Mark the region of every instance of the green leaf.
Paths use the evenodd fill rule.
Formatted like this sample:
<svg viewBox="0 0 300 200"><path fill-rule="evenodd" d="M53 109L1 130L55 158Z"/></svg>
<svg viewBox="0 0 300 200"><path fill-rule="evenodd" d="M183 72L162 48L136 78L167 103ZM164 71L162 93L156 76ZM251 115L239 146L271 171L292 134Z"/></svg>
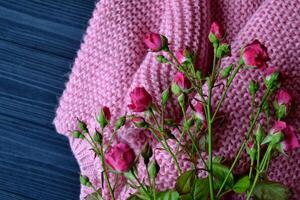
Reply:
<svg viewBox="0 0 300 200"><path fill-rule="evenodd" d="M236 184L233 187L233 191L237 193L243 193L249 188L250 184L250 180L248 176L246 176L238 180Z"/></svg>
<svg viewBox="0 0 300 200"><path fill-rule="evenodd" d="M207 200L209 195L209 186L208 179L206 178L204 179L197 179L195 180L194 189L192 195L193 193L193 200Z"/></svg>
<svg viewBox="0 0 300 200"><path fill-rule="evenodd" d="M93 192L95 193L90 194L85 197L85 200L103 200L103 199L97 192ZM98 191L101 195L101 189L100 189Z"/></svg>
<svg viewBox="0 0 300 200"><path fill-rule="evenodd" d="M222 183L225 179L227 175L230 171L229 168L219 163L213 162L213 176L215 177ZM230 173L228 178L226 182L226 185L230 187L231 188L234 184L234 180L233 175L234 174Z"/></svg>
<svg viewBox="0 0 300 200"><path fill-rule="evenodd" d="M177 192L180 194L186 194L190 192L192 188L195 179L196 171L194 170L190 170L185 172L181 175L177 179L175 187Z"/></svg>
<svg viewBox="0 0 300 200"><path fill-rule="evenodd" d="M179 193L175 191L168 190L166 191L160 192L157 194L157 198L155 199L160 200L179 200Z"/></svg>
<svg viewBox="0 0 300 200"><path fill-rule="evenodd" d="M288 200L290 196L290 194L289 189L280 183L268 181L264 181L257 183L257 184L254 189L253 193L255 197L256 197L260 200Z"/></svg>

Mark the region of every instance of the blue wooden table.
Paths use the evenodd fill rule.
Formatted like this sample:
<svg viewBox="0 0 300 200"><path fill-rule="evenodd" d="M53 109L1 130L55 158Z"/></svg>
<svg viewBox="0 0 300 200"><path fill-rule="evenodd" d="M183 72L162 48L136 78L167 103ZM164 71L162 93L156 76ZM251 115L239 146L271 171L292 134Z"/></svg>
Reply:
<svg viewBox="0 0 300 200"><path fill-rule="evenodd" d="M22 199L65 200L78 199L80 186L78 181L79 169L70 149L66 138L57 134L52 124L58 100L62 92L84 32L95 5L95 0L0 0L0 196L0 200Z"/></svg>

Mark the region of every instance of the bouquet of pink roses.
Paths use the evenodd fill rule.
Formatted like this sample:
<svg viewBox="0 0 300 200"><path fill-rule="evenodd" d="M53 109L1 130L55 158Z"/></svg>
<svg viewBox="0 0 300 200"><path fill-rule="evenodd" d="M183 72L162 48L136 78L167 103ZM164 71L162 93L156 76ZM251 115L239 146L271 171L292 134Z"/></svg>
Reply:
<svg viewBox="0 0 300 200"><path fill-rule="evenodd" d="M115 199L115 187L120 176L125 177L128 187L135 191L128 199L133 200L209 200L224 199L229 193L235 193L248 200L252 198L263 200L288 200L290 190L280 183L267 180L268 169L271 159L300 146L293 127L283 121L290 111L292 98L286 90L280 86L281 73L277 67L269 67L267 63L269 59L266 47L257 40L255 40L241 49L239 63L221 68L222 59L230 54L230 46L225 39L225 33L218 23L214 22L208 37L213 47L214 53L212 66L208 73L196 67L196 55L187 48L179 50L175 55L169 47L168 40L165 36L154 33L148 34L144 41L147 47L152 51L157 53L157 62L172 66L177 69L173 83L163 91L160 102L155 102L150 94L142 87L135 88L130 95L132 103L128 106L132 113L121 116L113 126L110 122L111 116L109 107L103 107L96 119L99 124L100 129L91 134L83 121L78 120L78 130L72 131L73 137L87 141L101 164L103 173L102 186L108 187L109 195L105 195L100 188L95 188L86 176L81 175L80 180L83 185L94 188L95 192L85 198L90 199ZM252 100L251 111L249 118L249 126L233 162L228 166L223 163L223 159L213 155L213 137L218 127L222 126L225 116L218 113L235 77L242 70L262 70L264 78L264 88L259 88L259 84L252 80L249 84L249 94ZM162 149L168 153L172 158L178 174L175 187L162 191L156 186L156 179L159 174L160 167L155 158L155 151L151 144L151 140L159 142ZM145 130L150 138L137 156L127 143L120 142L114 142L118 132L126 124L130 124L137 128ZM182 120L177 120L167 115L168 103L176 98L182 113ZM248 173L238 174L233 172L243 153L248 154L250 165ZM224 87L220 98L215 107L212 107L212 95L214 87ZM178 157L182 154L188 157L187 162L191 162L191 167L183 168L178 161ZM143 180L139 179L138 163L143 164L148 177ZM108 128L114 130L108 141L103 139L103 132ZM256 95L260 89L264 95L260 98ZM176 148L170 145L170 141L176 142ZM206 176L199 176L200 172L205 172ZM264 120L260 120L260 115L264 115ZM270 125L274 120L274 126Z"/></svg>

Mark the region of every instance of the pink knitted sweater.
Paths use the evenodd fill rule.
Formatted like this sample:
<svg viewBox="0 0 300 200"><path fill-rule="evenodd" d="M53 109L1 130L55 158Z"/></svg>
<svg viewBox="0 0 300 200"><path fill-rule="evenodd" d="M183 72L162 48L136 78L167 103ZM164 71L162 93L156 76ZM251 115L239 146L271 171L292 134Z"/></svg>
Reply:
<svg viewBox="0 0 300 200"><path fill-rule="evenodd" d="M224 65L237 60L239 48L256 37L267 46L271 59L271 64L280 67L285 73L285 79L282 85L292 94L296 106L287 122L294 125L300 131L300 107L296 104L300 103L300 16L300 0L150 0L101 0L97 5L89 24L80 49L64 92L61 98L54 122L58 132L67 136L75 156L80 166L81 173L88 176L97 187L101 186L101 170L99 160L94 158L88 144L81 140L73 139L68 130L76 130L76 117L87 122L90 130L96 128L95 115L103 105L110 107L114 119L127 111L127 105L129 101L129 92L136 86L144 86L152 95L158 99L162 90L169 84L175 71L169 66L158 64L155 60L155 53L148 52L142 41L147 32L156 32L166 35L169 39L173 51L188 45L197 52L201 66L206 67L210 64L209 45L207 37L211 22L216 20L225 26L228 33L228 39L232 46L232 56L225 61ZM243 72L237 76L221 111L226 114L227 120L222 129L216 133L214 142L215 154L224 156L228 159L232 159L240 144L248 124L248 118L250 111L250 99L247 90L249 79L258 79L262 81L260 73L252 70ZM281 181L292 189L294 199L300 199L300 149L291 152L290 157L279 156L271 163L269 179ZM174 186L176 171L172 161L167 152L156 150L155 155L161 168L157 182L159 188L163 189ZM137 152L146 137L135 129L127 128L120 133L119 138L127 141ZM126 199L130 192L124 185L120 184L116 193L118 199ZM81 199L92 191L83 186L81 190ZM190 165L182 156L180 164L186 168ZM214 103L218 101L220 88L215 90ZM247 167L247 162L242 162L240 169Z"/></svg>

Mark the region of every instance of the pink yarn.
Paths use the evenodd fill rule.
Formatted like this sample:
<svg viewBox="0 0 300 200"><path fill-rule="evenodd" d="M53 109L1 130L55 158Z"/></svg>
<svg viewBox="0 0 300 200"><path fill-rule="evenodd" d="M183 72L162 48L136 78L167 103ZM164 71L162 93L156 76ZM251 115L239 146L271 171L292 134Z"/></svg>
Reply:
<svg viewBox="0 0 300 200"><path fill-rule="evenodd" d="M271 59L271 64L280 68L285 74L286 78L282 84L291 94L297 106L300 102L300 51L299 32L300 22L299 18L300 0L252 0L248 1L230 0L134 0L127 1L119 0L101 0L97 5L89 24L80 49L64 92L61 98L54 122L58 132L65 135L69 138L70 145L80 166L81 173L88 176L97 187L101 186L101 169L99 160L94 158L86 142L72 138L68 131L76 129L76 117L88 123L88 127L92 132L96 125L95 118L96 114L102 106L107 106L111 109L113 121L128 110L127 106L130 101L129 94L132 89L137 86L144 86L151 95L158 99L162 90L172 81L175 71L172 67L159 64L155 59L155 53L148 52L143 42L144 35L149 32L156 32L167 36L174 51L186 46L196 51L201 66L208 66L210 62L208 35L211 22L216 20L223 24L227 31L229 41L232 45L232 56L223 63L224 67L237 59L239 54L239 48L254 39L261 41L268 49ZM250 79L259 80L262 84L261 71L243 71L236 79L221 110L226 116L227 120L220 131L216 133L214 145L215 154L232 159L240 144L248 125L251 101L247 90ZM272 162L268 178L282 182L292 189L294 199L300 199L300 149L291 152L290 158L279 156ZM165 189L173 186L176 179L176 172L175 167L169 155L165 151L155 150L155 156L161 168L157 182L158 188ZM133 149L137 152L147 137L137 129L123 129L119 136L120 140L126 140ZM291 114L288 123L300 130L300 109L298 105ZM118 199L126 199L131 192L121 182L116 193ZM180 158L180 164L186 169L191 166L186 160L183 154ZM82 185L81 192L81 200L92 190ZM240 165L239 169L244 169L249 165L244 158ZM217 88L213 100L216 104L221 88ZM179 115L177 109L170 109L170 113ZM104 193L109 194L105 188ZM111 133L107 132L106 138ZM175 108L175 104L169 107Z"/></svg>

